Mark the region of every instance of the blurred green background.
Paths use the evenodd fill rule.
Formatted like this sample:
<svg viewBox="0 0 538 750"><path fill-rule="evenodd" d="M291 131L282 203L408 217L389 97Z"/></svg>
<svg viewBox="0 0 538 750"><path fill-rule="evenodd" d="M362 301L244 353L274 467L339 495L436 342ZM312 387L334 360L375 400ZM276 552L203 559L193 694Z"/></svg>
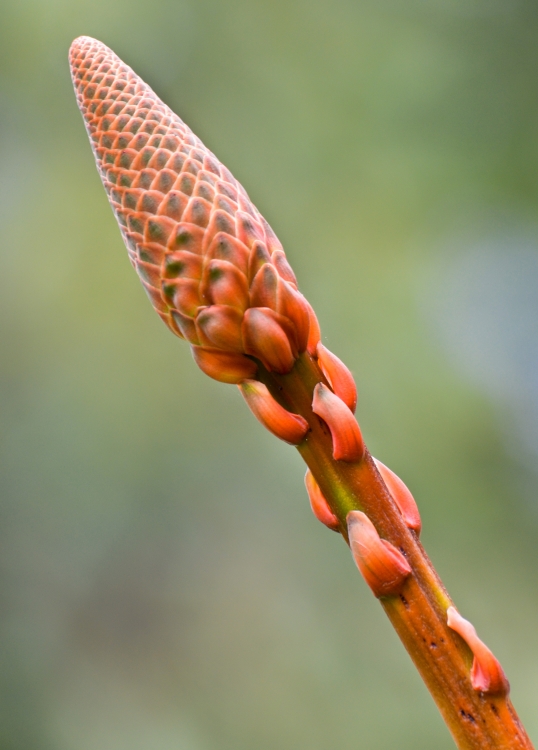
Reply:
<svg viewBox="0 0 538 750"><path fill-rule="evenodd" d="M1 413L0 622L0 749L5 750L382 750L448 750L453 744L413 666L353 565L345 544L313 519L303 486L304 469L295 450L277 441L252 419L235 388L210 381L194 366L187 346L173 337L152 311L125 251L97 174L69 78L66 52L73 37L86 33L107 43L143 77L238 177L282 240L303 290L318 311L326 344L350 365L359 383L359 418L370 449L408 482L421 507L426 547L461 611L499 657L511 681L513 700L535 742L538 732L538 7L524 0L2 0L0 32Z"/></svg>

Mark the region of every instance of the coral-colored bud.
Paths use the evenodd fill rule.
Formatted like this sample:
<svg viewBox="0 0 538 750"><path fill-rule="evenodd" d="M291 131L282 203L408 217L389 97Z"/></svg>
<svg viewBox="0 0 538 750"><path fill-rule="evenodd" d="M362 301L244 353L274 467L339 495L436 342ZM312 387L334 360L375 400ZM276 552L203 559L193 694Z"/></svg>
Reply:
<svg viewBox="0 0 538 750"><path fill-rule="evenodd" d="M239 353L243 353L243 345L241 329L243 317L243 313L235 308L223 305L214 305L200 310L196 319L197 330L203 343L207 343L211 347L217 348Z"/></svg>
<svg viewBox="0 0 538 750"><path fill-rule="evenodd" d="M173 293L173 302L175 308L185 315L194 317L202 303L200 297L199 289L200 285L198 280L186 278L179 278L173 282L169 288ZM168 290L165 291L168 297Z"/></svg>
<svg viewBox="0 0 538 750"><path fill-rule="evenodd" d="M347 516L348 533L351 550L357 566L376 597L394 595L400 592L405 580L411 573L411 568L405 556L389 542L380 538L376 528L367 516L362 511L351 511Z"/></svg>
<svg viewBox="0 0 538 750"><path fill-rule="evenodd" d="M228 305L244 311L248 305L249 296L248 289L247 280L243 273L228 261L212 259L208 265L204 280L203 288L209 299L216 305Z"/></svg>
<svg viewBox="0 0 538 750"><path fill-rule="evenodd" d="M249 262L248 276L250 281L254 279L260 268L265 264L271 262L271 257L264 243L257 241L251 251Z"/></svg>
<svg viewBox="0 0 538 750"><path fill-rule="evenodd" d="M309 320L310 318L308 339L307 346L307 350L310 355L316 356L318 343L320 342L321 333L319 323L312 307L308 302Z"/></svg>
<svg viewBox="0 0 538 750"><path fill-rule="evenodd" d="M414 530L418 536L421 530L421 520L418 508L415 499L403 481L391 470L381 462L374 458L375 464L393 499L401 512L404 521L407 527Z"/></svg>
<svg viewBox="0 0 538 750"><path fill-rule="evenodd" d="M333 459L349 462L357 462L363 457L365 448L360 429L355 417L344 402L324 385L320 383L315 386L312 407L313 411L326 422L331 432L333 447Z"/></svg>
<svg viewBox="0 0 538 750"><path fill-rule="evenodd" d="M305 483L309 498L312 510L317 519L332 530L339 531L340 524L338 519L331 510L316 481L310 470L307 470L305 476Z"/></svg>
<svg viewBox="0 0 538 750"><path fill-rule="evenodd" d="M257 366L255 362L244 355L193 346L191 348L193 357L198 366L206 375L220 382L232 384L238 384L255 376L257 371Z"/></svg>
<svg viewBox="0 0 538 750"><path fill-rule="evenodd" d="M293 333L287 320L268 308L249 308L244 315L243 326L243 336L245 352L261 360L267 369L282 374L288 373L293 367L296 356L292 349Z"/></svg>
<svg viewBox="0 0 538 750"><path fill-rule="evenodd" d="M188 251L185 250L168 253L165 258L165 278L169 279L179 277L194 279L200 279L202 275L202 269L203 261L202 257Z"/></svg>
<svg viewBox="0 0 538 750"><path fill-rule="evenodd" d="M310 323L309 310L309 306L306 300L300 292L298 292L292 284L279 278L278 291L277 312L289 319L292 323L296 345L298 352L303 352L307 347Z"/></svg>
<svg viewBox="0 0 538 750"><path fill-rule="evenodd" d="M357 401L357 389L352 374L345 364L335 355L331 352L319 341L317 348L318 361L322 371L335 394L340 397L354 414Z"/></svg>
<svg viewBox="0 0 538 750"><path fill-rule="evenodd" d="M447 623L449 627L460 635L470 648L474 657L471 672L471 682L474 689L482 693L507 695L509 691L509 683L499 662L487 646L478 638L474 626L460 615L454 607L450 606L447 611Z"/></svg>
<svg viewBox="0 0 538 750"><path fill-rule="evenodd" d="M247 380L238 385L247 404L258 421L277 437L293 445L297 445L302 442L309 428L307 421L302 417L288 411L275 400L265 385L255 380Z"/></svg>
<svg viewBox="0 0 538 750"><path fill-rule="evenodd" d="M276 249L272 254L271 259L277 270L280 277L286 281L290 282L297 288L297 279L282 249Z"/></svg>
<svg viewBox="0 0 538 750"><path fill-rule="evenodd" d="M279 282L279 278L276 270L271 263L264 263L257 273L252 282L250 289L250 303L252 307L268 307L277 312L277 299Z"/></svg>

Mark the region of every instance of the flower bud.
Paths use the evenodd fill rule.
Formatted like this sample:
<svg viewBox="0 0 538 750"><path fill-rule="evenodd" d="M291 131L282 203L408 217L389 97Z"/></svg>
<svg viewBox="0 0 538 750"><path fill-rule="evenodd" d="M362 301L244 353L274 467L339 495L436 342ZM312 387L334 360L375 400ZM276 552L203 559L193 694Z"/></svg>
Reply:
<svg viewBox="0 0 538 750"><path fill-rule="evenodd" d="M239 386L245 401L258 421L277 437L293 445L297 445L303 441L309 429L307 421L302 417L288 411L275 400L265 385L255 380L244 380Z"/></svg>
<svg viewBox="0 0 538 750"><path fill-rule="evenodd" d="M244 352L261 360L267 369L282 374L288 373L293 367L297 355L292 349L290 335L293 341L293 333L287 320L272 310L265 308L249 308L245 313L243 323Z"/></svg>
<svg viewBox="0 0 538 750"><path fill-rule="evenodd" d="M307 350L310 355L316 356L318 344L321 336L319 323L312 307L308 302L309 320L310 318L309 327L309 332L307 344Z"/></svg>
<svg viewBox="0 0 538 750"><path fill-rule="evenodd" d="M323 373L327 379L334 393L341 398L354 414L357 402L357 389L352 374L345 364L335 355L331 352L319 341L317 349L318 362Z"/></svg>
<svg viewBox="0 0 538 750"><path fill-rule="evenodd" d="M421 519L415 499L403 481L393 472L381 462L373 458L377 468L393 499L399 509L405 523L407 527L415 531L418 537L421 530Z"/></svg>
<svg viewBox="0 0 538 750"><path fill-rule="evenodd" d="M244 311L248 305L249 297L249 293L246 278L242 272L228 261L214 259L209 262L204 280L203 288L208 298L216 305L228 305Z"/></svg>
<svg viewBox="0 0 538 750"><path fill-rule="evenodd" d="M243 345L241 329L243 317L243 313L235 308L223 305L214 305L201 309L196 318L196 324L200 339L203 343L213 347L239 353L243 353Z"/></svg>
<svg viewBox="0 0 538 750"><path fill-rule="evenodd" d="M232 384L238 384L255 376L257 371L257 366L255 362L242 354L236 354L219 350L215 350L194 346L191 349L194 360L200 369L208 376L220 382Z"/></svg>
<svg viewBox="0 0 538 750"><path fill-rule="evenodd" d="M307 470L305 476L305 483L309 498L312 510L317 519L332 530L339 531L340 523L336 515L332 512L315 479L310 470Z"/></svg>
<svg viewBox="0 0 538 750"><path fill-rule="evenodd" d="M355 462L360 461L364 454L365 447L359 426L354 416L345 403L322 383L318 383L315 388L312 406L313 411L326 422L331 433L333 446L333 459L349 462Z"/></svg>
<svg viewBox="0 0 538 750"><path fill-rule="evenodd" d="M471 670L471 683L475 690L482 693L507 695L509 691L509 683L499 662L487 646L478 638L474 626L460 615L454 606L450 606L447 611L447 623L449 627L460 635L470 648L473 654L473 662Z"/></svg>
<svg viewBox="0 0 538 750"><path fill-rule="evenodd" d="M282 249L275 249L271 255L271 259L278 272L279 276L284 280L293 284L297 289L297 280L293 271Z"/></svg>
<svg viewBox="0 0 538 750"><path fill-rule="evenodd" d="M194 318L202 302L200 296L200 284L198 280L187 278L180 278L165 286L165 292L168 296L171 291L174 306L180 313Z"/></svg>
<svg viewBox="0 0 538 750"><path fill-rule="evenodd" d="M200 280L202 276L202 272L203 260L201 256L185 250L168 253L165 258L165 279L171 279L179 277Z"/></svg>
<svg viewBox="0 0 538 750"><path fill-rule="evenodd" d="M348 533L351 550L356 564L364 578L376 597L380 597L399 594L406 579L411 573L411 568L405 556L389 542L380 538L376 528L367 516L362 511L351 511L347 516Z"/></svg>
<svg viewBox="0 0 538 750"><path fill-rule="evenodd" d="M298 352L301 353L305 351L307 347L308 341L310 322L308 303L301 293L297 291L295 287L288 282L279 278L277 305L277 312L291 321L294 334L295 344Z"/></svg>
<svg viewBox="0 0 538 750"><path fill-rule="evenodd" d="M277 272L273 265L269 262L263 264L256 274L252 282L250 289L250 303L252 307L267 307L277 312L277 302L279 279Z"/></svg>

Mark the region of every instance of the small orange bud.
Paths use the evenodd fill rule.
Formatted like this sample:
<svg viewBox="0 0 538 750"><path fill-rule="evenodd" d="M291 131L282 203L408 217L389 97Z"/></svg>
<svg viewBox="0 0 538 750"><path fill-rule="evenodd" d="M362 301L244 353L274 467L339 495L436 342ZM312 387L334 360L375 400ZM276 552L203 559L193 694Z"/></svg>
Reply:
<svg viewBox="0 0 538 750"><path fill-rule="evenodd" d="M271 257L264 243L260 242L256 242L250 253L248 275L250 281L253 281L260 268L265 264L271 262Z"/></svg>
<svg viewBox="0 0 538 750"><path fill-rule="evenodd" d="M196 325L202 341L212 347L239 353L243 353L243 344L241 330L243 315L241 311L225 305L213 305L201 309L196 319Z"/></svg>
<svg viewBox="0 0 538 750"><path fill-rule="evenodd" d="M357 402L357 389L352 374L345 364L335 355L331 352L319 341L317 348L318 361L322 371L335 394L340 397L354 414Z"/></svg>
<svg viewBox="0 0 538 750"><path fill-rule="evenodd" d="M249 296L248 291L247 280L243 273L228 261L213 259L208 265L204 280L203 287L205 293L214 305L228 305L244 311L248 305Z"/></svg>
<svg viewBox="0 0 538 750"><path fill-rule="evenodd" d="M351 550L357 566L376 597L394 595L399 593L405 580L411 573L411 568L405 556L389 542L380 538L376 528L367 516L362 511L351 511L347 516L348 533Z"/></svg>
<svg viewBox="0 0 538 750"><path fill-rule="evenodd" d="M194 317L202 303L200 297L199 289L200 285L199 281L195 279L185 278L180 278L171 282L170 288L173 292L173 302L176 309L183 314L189 316Z"/></svg>
<svg viewBox="0 0 538 750"><path fill-rule="evenodd" d="M283 279L279 279L278 289L277 312L291 321L297 350L301 353L306 350L308 342L310 323L309 310L309 306L303 295L290 283Z"/></svg>
<svg viewBox="0 0 538 750"><path fill-rule="evenodd" d="M478 638L474 626L460 615L454 606L450 606L447 611L447 623L449 627L460 635L470 648L474 657L471 672L471 682L473 687L477 692L493 694L500 694L507 695L509 691L509 683L499 662L487 646Z"/></svg>
<svg viewBox="0 0 538 750"><path fill-rule="evenodd" d="M275 249L271 255L271 259L277 270L280 277L286 281L290 282L297 288L297 279L282 249Z"/></svg>
<svg viewBox="0 0 538 750"><path fill-rule="evenodd" d="M242 354L238 354L194 346L191 349L193 357L196 363L203 372L210 377L218 381L231 384L238 384L245 380L252 378L256 375L257 367L255 362Z"/></svg>
<svg viewBox="0 0 538 750"><path fill-rule="evenodd" d="M414 530L418 536L421 530L421 520L418 508L415 499L403 481L393 472L381 462L373 458L377 468L393 499L401 512L404 521L407 527Z"/></svg>
<svg viewBox="0 0 538 750"><path fill-rule="evenodd" d="M256 274L252 282L250 289L250 303L252 307L268 307L277 312L277 299L279 280L277 272L273 265L269 262L263 264Z"/></svg>
<svg viewBox="0 0 538 750"><path fill-rule="evenodd" d="M310 355L316 356L318 344L321 336L319 323L311 305L308 302L309 319L310 319L308 340L307 345L307 350Z"/></svg>
<svg viewBox="0 0 538 750"><path fill-rule="evenodd" d="M165 258L165 278L168 279L179 277L194 279L200 279L202 275L202 268L203 262L202 257L185 250L168 253Z"/></svg>
<svg viewBox="0 0 538 750"><path fill-rule="evenodd" d="M331 433L333 445L333 459L350 462L357 462L363 457L365 448L360 428L354 416L347 406L341 399L322 383L318 383L315 388L312 406L313 411L327 423Z"/></svg>
<svg viewBox="0 0 538 750"><path fill-rule="evenodd" d="M302 417L288 411L275 400L265 385L258 381L249 379L241 383L239 387L250 409L259 422L277 437L293 445L297 445L302 442L309 428L307 421Z"/></svg>
<svg viewBox="0 0 538 750"><path fill-rule="evenodd" d="M293 367L295 360L295 354L292 349L293 332L288 321L269 308L249 308L244 315L243 326L243 336L245 352L261 360L267 369L282 374L288 373Z"/></svg>
<svg viewBox="0 0 538 750"><path fill-rule="evenodd" d="M312 510L317 519L332 530L339 531L340 524L338 519L331 510L316 481L310 470L307 470L305 476L305 483L309 498Z"/></svg>

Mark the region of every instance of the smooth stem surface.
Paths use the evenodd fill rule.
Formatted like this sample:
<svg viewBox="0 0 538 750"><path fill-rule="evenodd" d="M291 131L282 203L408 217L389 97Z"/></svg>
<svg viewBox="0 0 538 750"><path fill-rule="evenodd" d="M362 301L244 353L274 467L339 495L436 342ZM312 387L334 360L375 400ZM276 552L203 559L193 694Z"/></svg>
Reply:
<svg viewBox="0 0 538 750"><path fill-rule="evenodd" d="M258 373L276 399L292 411L304 417L312 429L298 449L319 485L332 510L340 521L342 534L347 541L346 515L352 510L362 510L369 516L382 538L387 539L405 555L413 571L406 581L401 594L379 600L431 693L458 747L462 750L507 750L533 747L509 699L503 696L493 696L476 692L471 685L470 674L473 656L466 643L447 626L447 608L453 604L415 534L406 527L369 453L358 464L333 460L331 435L325 423L312 412L313 389L318 382L327 383L315 361L306 352L298 359L290 374L281 376L265 372Z"/></svg>

